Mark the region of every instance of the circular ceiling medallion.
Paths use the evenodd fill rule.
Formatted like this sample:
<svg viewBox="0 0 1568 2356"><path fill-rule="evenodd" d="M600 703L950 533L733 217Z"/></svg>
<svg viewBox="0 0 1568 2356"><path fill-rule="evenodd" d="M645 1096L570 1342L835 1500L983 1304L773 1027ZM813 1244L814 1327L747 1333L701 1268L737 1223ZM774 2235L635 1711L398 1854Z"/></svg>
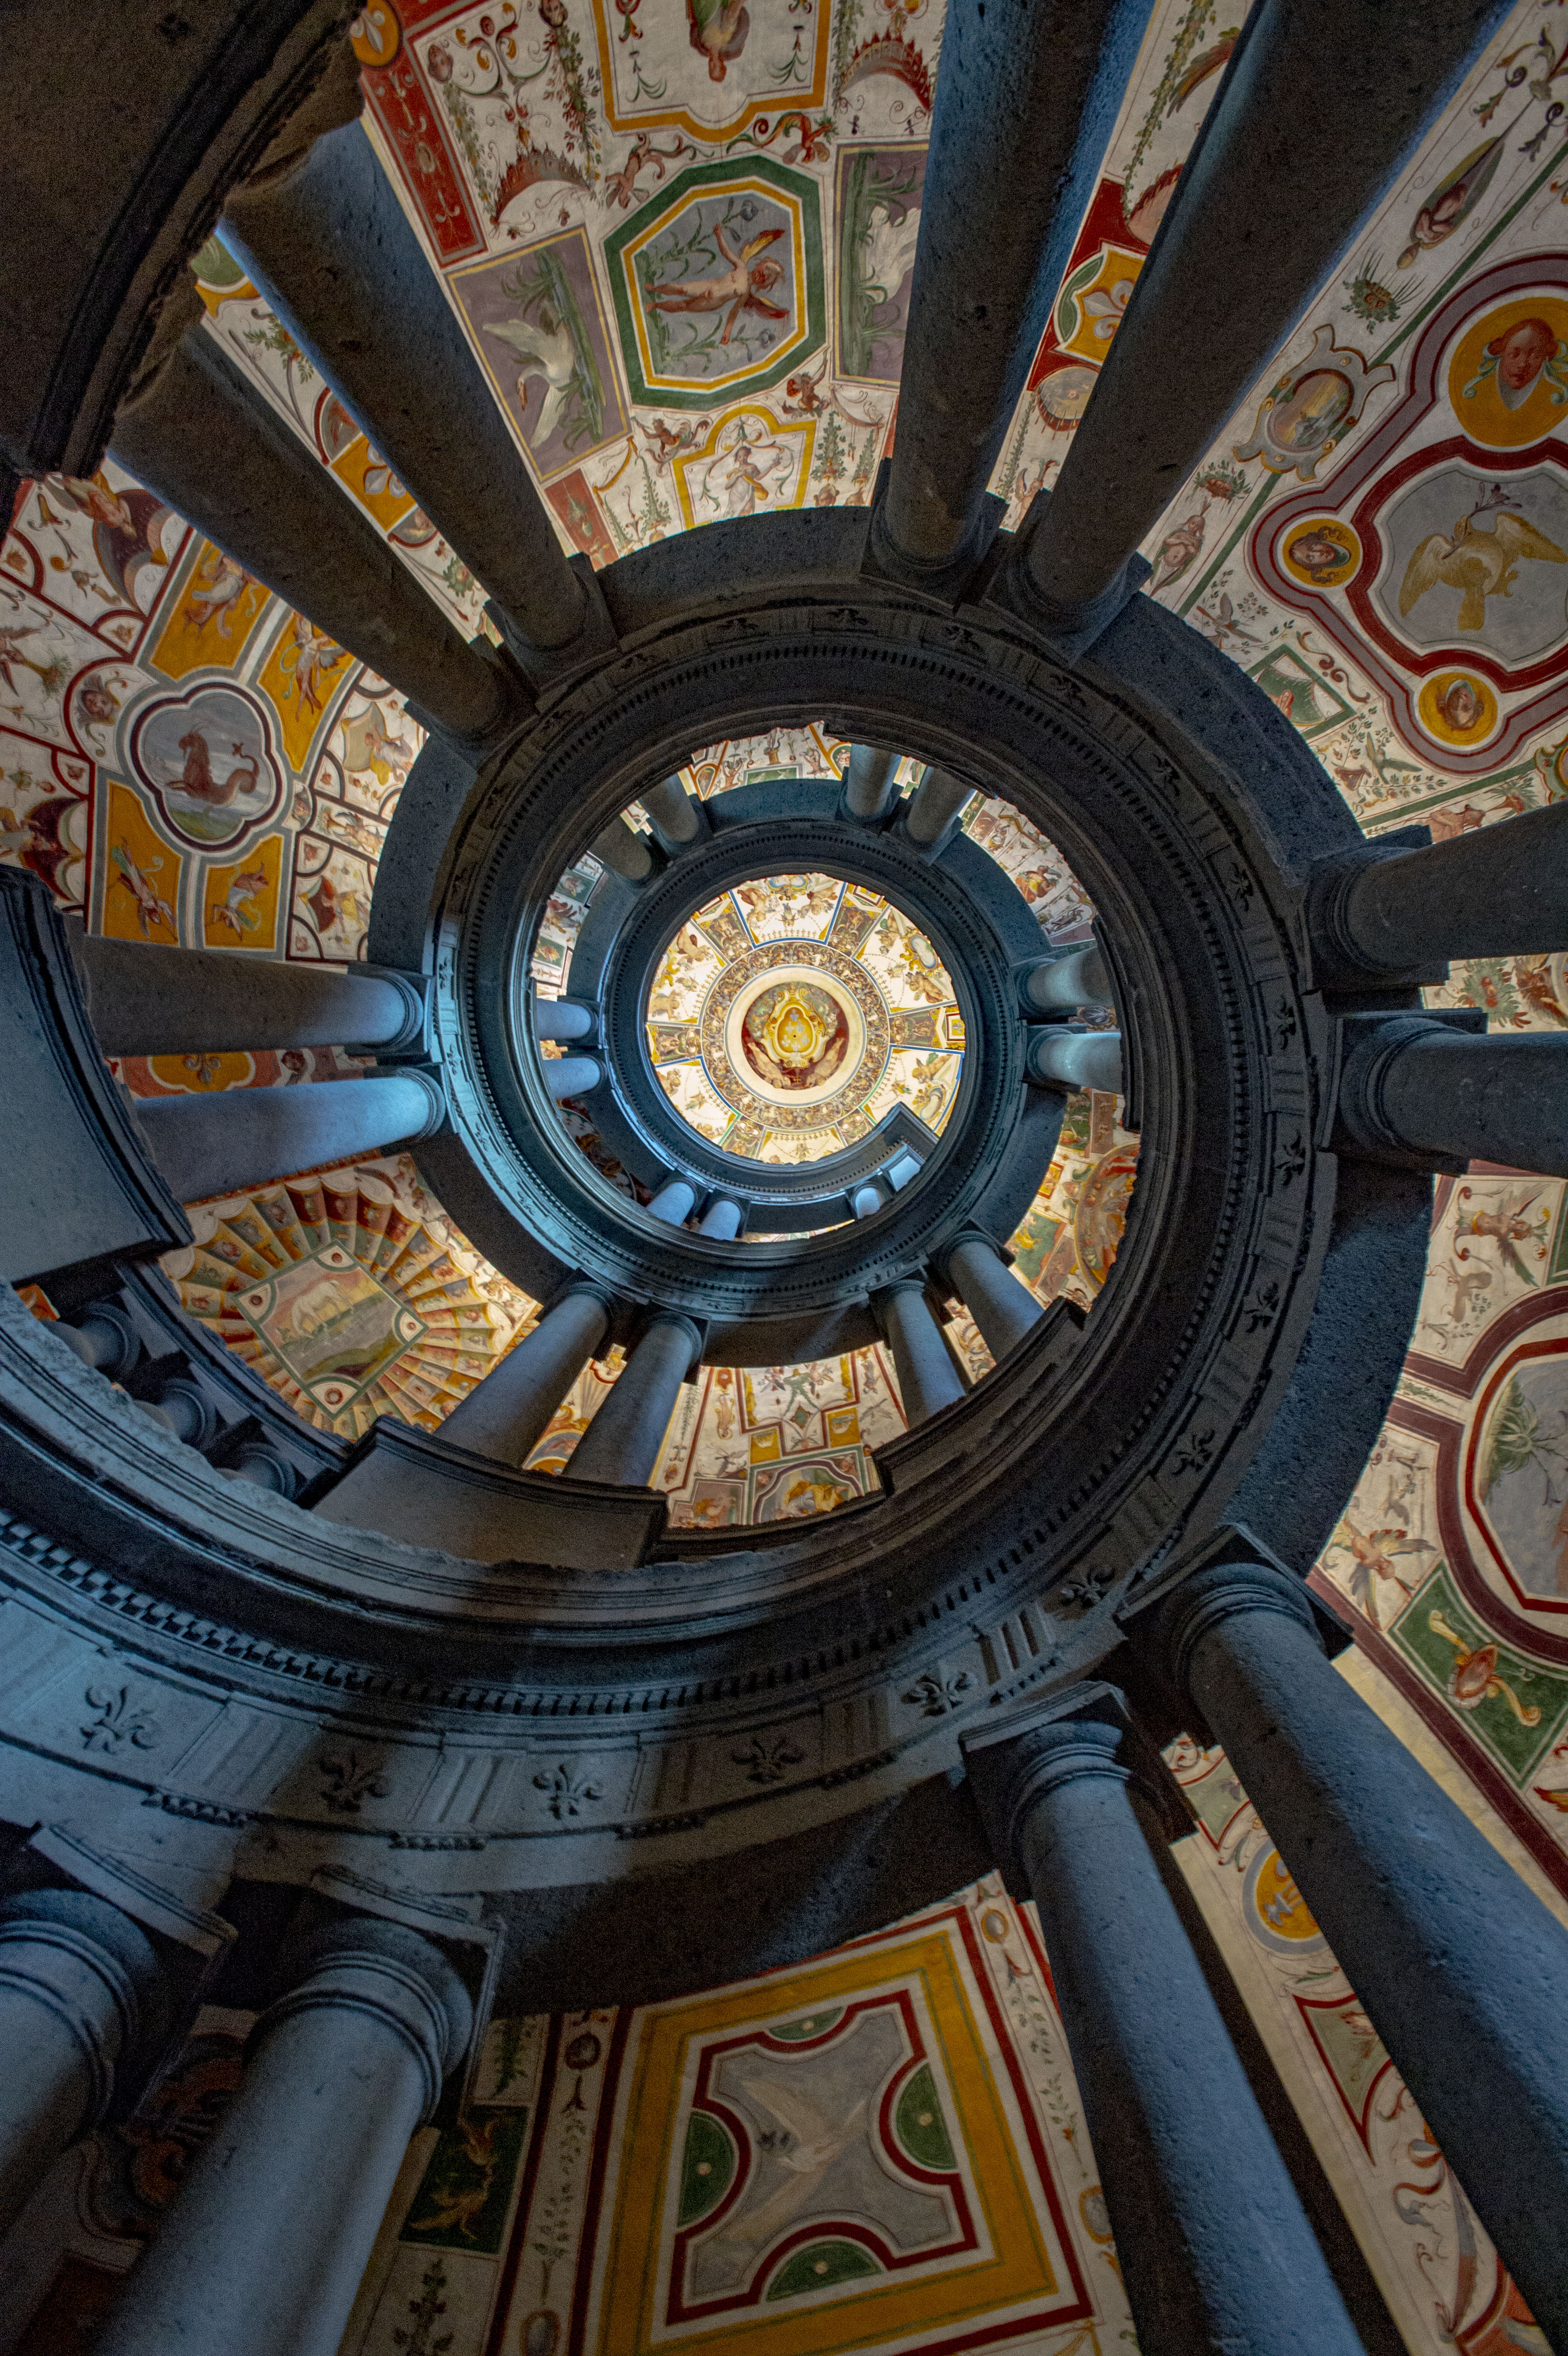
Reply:
<svg viewBox="0 0 1568 2356"><path fill-rule="evenodd" d="M709 1142L743 1158L795 1162L819 1160L859 1141L901 1102L936 1136L952 1108L963 1058L963 1030L951 979L923 932L880 894L828 874L763 877L739 884L696 911L669 945L648 992L645 1033L656 1073L676 1112Z"/></svg>

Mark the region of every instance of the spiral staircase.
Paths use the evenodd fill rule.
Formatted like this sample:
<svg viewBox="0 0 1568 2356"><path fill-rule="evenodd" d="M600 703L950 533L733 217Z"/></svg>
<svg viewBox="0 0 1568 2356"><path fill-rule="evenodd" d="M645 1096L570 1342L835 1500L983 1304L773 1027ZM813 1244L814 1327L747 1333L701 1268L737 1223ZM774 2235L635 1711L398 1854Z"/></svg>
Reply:
<svg viewBox="0 0 1568 2356"><path fill-rule="evenodd" d="M1230 2126L1232 2169L1265 2186L1249 2227L1183 2210L1172 2172L1193 2095L1163 2083L1149 1988L1083 1959L1132 1935L1088 1886L1116 1869L1135 1882L1180 1826L1155 1748L1182 1726L1223 1741L1553 2344L1568 2348L1562 1935L1396 1743L1327 1672L1346 1636L1304 1585L1390 1402L1415 1312L1434 1172L1472 1160L1568 1173L1568 1041L1423 1011L1448 958L1568 945L1565 805L1432 848L1420 829L1371 841L1266 695L1192 629L1140 594L1139 544L1491 27L1497 10L1443 0L1401 17L1392 95L1344 66L1314 111L1323 187L1279 92L1303 86L1330 30L1341 51L1384 37L1379 14L1265 1L1253 11L1058 481L1015 536L987 486L1143 16L1124 1L950 8L896 442L869 509L800 510L702 529L606 568L565 554L362 128L336 5L217 6L178 41L149 10L101 31L125 98L99 160L95 229L59 222L59 75L5 166L49 257L5 264L25 333L4 395L4 450L16 474L87 473L106 445L137 477L402 691L428 731L379 869L367 962L344 977L73 935L34 880L0 871L10 1285L38 1284L60 1312L52 1327L1 1294L7 1821L15 1829L0 1975L42 1943L119 1973L120 2054L101 2034L91 2091L23 2087L5 2176L13 2215L42 2157L125 2101L217 1969L264 1993L287 1933L304 2007L280 1997L267 2055L280 2081L357 1973L423 1988L421 2080L359 2125L395 2172L399 2143L505 1990L514 2009L639 2000L784 1963L923 1904L997 1862L1033 1890L1061 1985L1142 2341L1147 2351L1360 2347L1221 2035L1194 2015L1174 2034ZM304 1425L180 1308L156 1259L190 1238L181 1205L410 1141L433 1192L506 1277L543 1304L539 1325L432 1435L384 1419L355 1447ZM679 928L719 893L779 874L825 875L883 896L929 937L953 978L964 1077L940 1135L906 1110L820 1160L760 1165L679 1119L647 1060L647 995ZM650 1484L682 1382L703 1362L761 1366L890 1346L910 1430L879 1452L880 1494L805 1523L670 1530ZM277 316L489 594L494 638L465 641L206 334L183 262L220 214ZM1069 1090L1117 1087L1141 1143L1125 1237L1101 1296L1045 1311L1008 1269ZM277 2207L278 2147L254 2186L254 2260L220 2258L221 2192L194 2177L184 2242L142 2269L101 2345L116 2352L199 2345L189 2301L229 2276L251 2286ZM129 1106L104 1055L347 1044L375 1060L356 1087ZM959 816L973 793L1000 799L1057 845L1097 912L1093 941L1048 952L1025 903ZM854 750L838 782L752 783L702 803L678 773L698 746L818 719ZM344 2225L335 2289L233 2312L227 2348L332 2350L368 2244ZM592 851L604 868L566 997L529 977L539 917L557 878ZM618 1343L626 1365L561 1480L519 1468L583 1364ZM207 1905L144 1885L119 1850L147 1807ZM1263 2233L1295 2287L1285 2321L1225 2276L1237 2233ZM165 1731L85 1751L72 1730L78 1689ZM557 1110L585 1098L634 1188L612 1185ZM997 1362L974 1385L955 1367L942 1322L959 1303ZM373 1748L371 1804L336 1805L332 1761Z"/></svg>

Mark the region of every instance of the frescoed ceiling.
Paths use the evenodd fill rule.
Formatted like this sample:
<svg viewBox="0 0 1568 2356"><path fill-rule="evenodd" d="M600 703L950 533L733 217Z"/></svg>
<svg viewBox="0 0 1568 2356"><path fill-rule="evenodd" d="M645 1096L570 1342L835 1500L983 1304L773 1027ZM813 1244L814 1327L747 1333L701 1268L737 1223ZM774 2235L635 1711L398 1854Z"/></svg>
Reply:
<svg viewBox="0 0 1568 2356"><path fill-rule="evenodd" d="M837 1152L863 1138L901 1100L935 1137L945 1128L964 1066L963 1025L951 978L924 934L880 894L828 874L768 876L739 885L696 911L669 946L649 986L645 1025L649 1055L660 1085L681 1119L709 1142L758 1162L807 1162Z"/></svg>
<svg viewBox="0 0 1568 2356"><path fill-rule="evenodd" d="M871 1936L773 1974L660 2004L547 2016L497 2005L455 2116L416 2136L342 2344L343 2356L648 2356L662 2347L825 2356L850 2345L875 2356L1115 2356L1136 2346L1115 2241L1036 1914L989 1878ZM1418 2356L1511 2356L1541 2344L1538 2329L1224 1755L1184 1742L1167 1754L1196 1820L1173 1854L1240 1988L1403 2343ZM179 2171L212 2132L239 2074L251 2013L208 2007L131 2117L101 2127L79 2148L74 2200L58 2204L56 2292L17 2345L17 2356L58 2356L79 2320L99 2315L162 2217ZM751 1746L754 1774L788 1772L791 1745L761 1736Z"/></svg>
<svg viewBox="0 0 1568 2356"><path fill-rule="evenodd" d="M943 26L942 0L372 0L355 29L373 135L569 548L599 564L701 523L807 504L866 506L891 433ZM1150 591L1253 675L1317 752L1369 832L1421 822L1445 839L1568 793L1568 48L1557 0L1522 0L1362 236L1149 538ZM97 931L302 960L360 958L380 841L421 735L398 698L109 462L93 479L24 486L0 562L0 858L33 868ZM1441 1194L1426 1298L1400 1401L1323 1569L1376 1655L1541 1862L1568 1888L1563 1612L1564 1414L1550 1370L1568 1357L1561 1185L1479 1170ZM995 481L1013 524L1061 466L1243 18L1212 0L1159 0ZM213 333L449 614L481 628L476 587L215 240L195 264ZM1035 1289L1091 1298L1125 1205L1133 1147L1107 1098L1071 1108L1060 1156L1015 1248ZM1460 964L1433 1002L1477 1006L1509 1030L1568 1024L1568 965L1546 955ZM702 793L760 773L827 775L837 747L804 730L697 755L688 780ZM541 985L564 987L592 868L549 910L535 955ZM133 1088L257 1084L283 1076L264 1057L126 1072ZM714 1402L679 1475L733 1486ZM818 1419L849 1408L853 1379L819 1372ZM344 1072L318 1050L299 1081Z"/></svg>

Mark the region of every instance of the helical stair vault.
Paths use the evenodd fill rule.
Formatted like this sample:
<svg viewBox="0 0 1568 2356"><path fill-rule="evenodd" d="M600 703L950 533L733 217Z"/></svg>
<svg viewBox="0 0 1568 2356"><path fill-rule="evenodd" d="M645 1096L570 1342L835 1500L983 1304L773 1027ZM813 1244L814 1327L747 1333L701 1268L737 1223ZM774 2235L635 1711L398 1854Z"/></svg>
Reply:
<svg viewBox="0 0 1568 2356"><path fill-rule="evenodd" d="M999 1865L1038 1904L1140 2342L1146 2352L1381 2348L1334 2231L1306 2216L1161 1863L1189 1822L1156 1749L1181 1728L1222 1745L1535 2319L1528 2345L1568 2349L1568 1940L1478 1832L1328 1664L1345 1634L1303 1582L1381 1426L1416 1310L1435 1171L1568 1172L1568 1039L1422 1006L1448 958L1568 948L1568 807L1432 845L1420 829L1368 841L1305 742L1255 681L1142 589L1142 543L1502 17L1475 0L1386 9L1260 0L1243 31L1059 474L1011 535L987 488L1069 254L1147 13L1133 0L948 6L894 444L868 508L820 506L711 524L603 565L569 558L367 134L344 8L214 9L208 65L181 98L167 20L99 26L142 138L135 234L91 282L12 462L30 476L114 460L405 697L426 734L380 858L365 962L346 971L107 939L63 921L37 877L3 868L9 1279L54 1306L52 1324L4 1293L7 1822L22 1828L0 1917L5 2049L0 2199L14 2218L54 2154L144 2084L235 1939L263 2019L238 2102L94 2344L110 2356L189 2348L331 2356L412 2129L449 2112L501 1975L523 2011L643 2000L816 1953ZM249 1190L276 1234L352 1228L307 1175L396 1145L538 1322L435 1428L382 1414L353 1442L291 1408L224 1346L183 1205ZM696 1367L772 1368L879 1345L890 1355L908 1430L878 1451L879 1490L810 1518L676 1529L656 1482L668 1419ZM219 213L227 250L485 594L491 635L466 638L208 334L186 262ZM1092 1311L1030 1291L1008 1252L1081 1089L1116 1092L1139 1159L1120 1251ZM372 1066L359 1084L129 1099L104 1058L347 1046ZM1093 914L1055 944L964 818L977 795L1035 830ZM681 775L702 746L816 723L843 753L840 776L766 777L696 798ZM619 1346L624 1365L560 1474L523 1468L587 1365ZM585 861L603 870L558 991L536 961L542 912ZM941 976L940 1031L866 951L881 923ZM739 921L749 886L796 880L800 921L759 941ZM705 979L699 1012L657 1012L656 981L685 940ZM317 1796L358 1746L375 1760L374 1816ZM892 1086L895 1056L948 1055L941 1104ZM145 1806L162 1810L169 1877L147 1865ZM127 1687L183 1732L153 1749ZM189 1247L184 1306L154 1263ZM405 1248L383 1217L370 1265Z"/></svg>

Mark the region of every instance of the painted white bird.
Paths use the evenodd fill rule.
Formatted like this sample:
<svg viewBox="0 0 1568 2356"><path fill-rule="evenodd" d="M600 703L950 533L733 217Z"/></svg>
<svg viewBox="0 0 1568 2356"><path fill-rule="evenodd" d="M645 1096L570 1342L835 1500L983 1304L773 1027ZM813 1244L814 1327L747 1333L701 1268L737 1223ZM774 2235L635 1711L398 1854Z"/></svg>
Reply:
<svg viewBox="0 0 1568 2356"><path fill-rule="evenodd" d="M920 209L906 209L901 220L895 221L886 205L874 206L870 230L865 240L863 272L867 290L875 290L880 302L892 300L913 262L919 234Z"/></svg>
<svg viewBox="0 0 1568 2356"><path fill-rule="evenodd" d="M547 441L559 422L570 392L578 364L576 346L570 327L546 306L541 319L518 318L488 325L485 332L507 344L524 364L517 378L519 404L527 419L528 398L526 380L536 372L544 375L547 390L530 436L537 443Z"/></svg>

